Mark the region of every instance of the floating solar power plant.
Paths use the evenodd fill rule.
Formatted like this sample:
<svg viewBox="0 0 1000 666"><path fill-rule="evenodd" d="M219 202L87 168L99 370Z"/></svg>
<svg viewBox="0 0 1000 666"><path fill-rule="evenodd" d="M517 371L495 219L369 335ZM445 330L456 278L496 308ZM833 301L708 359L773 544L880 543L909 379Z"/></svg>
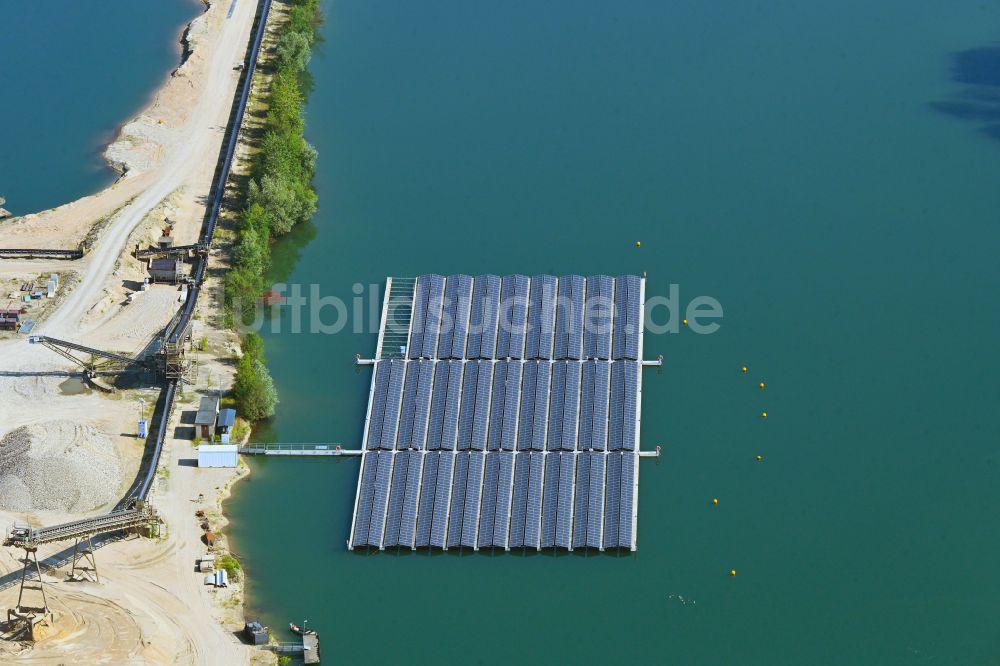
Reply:
<svg viewBox="0 0 1000 666"><path fill-rule="evenodd" d="M428 274L415 279L406 346L369 361L373 369L349 548L549 548L636 549L639 456L639 438L642 369L642 324L645 281L637 276L449 276Z"/></svg>

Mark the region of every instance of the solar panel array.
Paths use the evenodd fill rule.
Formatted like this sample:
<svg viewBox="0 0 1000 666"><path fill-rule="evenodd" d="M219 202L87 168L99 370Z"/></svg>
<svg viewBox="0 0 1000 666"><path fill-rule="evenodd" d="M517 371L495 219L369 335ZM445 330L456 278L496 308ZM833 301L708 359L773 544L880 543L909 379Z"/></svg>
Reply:
<svg viewBox="0 0 1000 666"><path fill-rule="evenodd" d="M575 276L426 276L417 278L408 344L404 358L375 361L350 547L525 548L635 548L637 515L642 283L638 276Z"/></svg>
<svg viewBox="0 0 1000 666"><path fill-rule="evenodd" d="M613 277L602 275L587 277L571 275L558 278L548 275L533 276L457 276L423 275L416 279L410 330L406 356L410 359L538 359L553 360L593 358L605 360L638 359L642 325L642 279L633 275Z"/></svg>

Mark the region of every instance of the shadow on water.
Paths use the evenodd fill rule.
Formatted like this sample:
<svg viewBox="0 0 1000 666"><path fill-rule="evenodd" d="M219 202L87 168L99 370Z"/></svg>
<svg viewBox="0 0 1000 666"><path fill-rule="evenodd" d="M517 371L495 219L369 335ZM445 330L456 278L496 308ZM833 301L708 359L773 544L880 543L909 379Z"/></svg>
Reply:
<svg viewBox="0 0 1000 666"><path fill-rule="evenodd" d="M285 235L275 241L271 247L271 262L267 277L271 283L285 282L292 273L300 260L304 248L312 242L318 234L318 230L315 224L310 220L296 225Z"/></svg>
<svg viewBox="0 0 1000 666"><path fill-rule="evenodd" d="M424 546L413 549L407 546L391 546L382 551L375 547L358 546L349 552L353 557L362 558L375 556L384 557L408 557L455 558L468 557L489 558L502 557L525 558L547 557L556 559L572 557L583 558L593 557L612 558L633 558L637 556L636 552L627 549L611 548L602 551L594 548L579 547L571 551L550 547L540 550L530 547L516 547L506 550L501 547L486 546L477 550L469 547L451 546L446 550Z"/></svg>
<svg viewBox="0 0 1000 666"><path fill-rule="evenodd" d="M964 87L956 92L953 99L932 102L928 105L936 111L960 120L984 124L978 129L989 138L1000 141L1000 45L963 50L952 54L951 79Z"/></svg>

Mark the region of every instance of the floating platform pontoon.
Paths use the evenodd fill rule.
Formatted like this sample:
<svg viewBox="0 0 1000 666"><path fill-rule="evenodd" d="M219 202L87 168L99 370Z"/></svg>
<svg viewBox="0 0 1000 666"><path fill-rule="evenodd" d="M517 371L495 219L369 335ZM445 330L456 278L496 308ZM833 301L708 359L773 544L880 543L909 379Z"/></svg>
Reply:
<svg viewBox="0 0 1000 666"><path fill-rule="evenodd" d="M374 366L349 548L553 548L636 549L642 366L661 362L642 362L642 321L645 279L637 276L505 276L425 275L413 280L388 279L376 358L357 362Z"/></svg>

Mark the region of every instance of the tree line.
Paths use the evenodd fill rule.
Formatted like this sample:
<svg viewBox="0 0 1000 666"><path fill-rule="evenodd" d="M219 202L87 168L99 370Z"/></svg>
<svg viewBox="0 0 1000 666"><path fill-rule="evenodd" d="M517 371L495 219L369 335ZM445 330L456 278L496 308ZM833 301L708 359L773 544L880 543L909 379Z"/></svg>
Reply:
<svg viewBox="0 0 1000 666"><path fill-rule="evenodd" d="M288 233L296 225L310 219L317 209L317 196L312 184L317 156L316 150L304 139L304 108L308 65L320 21L319 0L289 0L289 14L273 53L273 74L269 90L265 94L267 112L258 151L253 155L244 208L238 219L237 234L225 287L227 315L232 322L233 303L239 302L245 315L252 316L253 306L266 288L267 272L270 266L270 243ZM243 339L244 355L238 366L233 389L239 411L248 420L272 417L277 398L273 383L264 363L262 341L255 333Z"/></svg>

